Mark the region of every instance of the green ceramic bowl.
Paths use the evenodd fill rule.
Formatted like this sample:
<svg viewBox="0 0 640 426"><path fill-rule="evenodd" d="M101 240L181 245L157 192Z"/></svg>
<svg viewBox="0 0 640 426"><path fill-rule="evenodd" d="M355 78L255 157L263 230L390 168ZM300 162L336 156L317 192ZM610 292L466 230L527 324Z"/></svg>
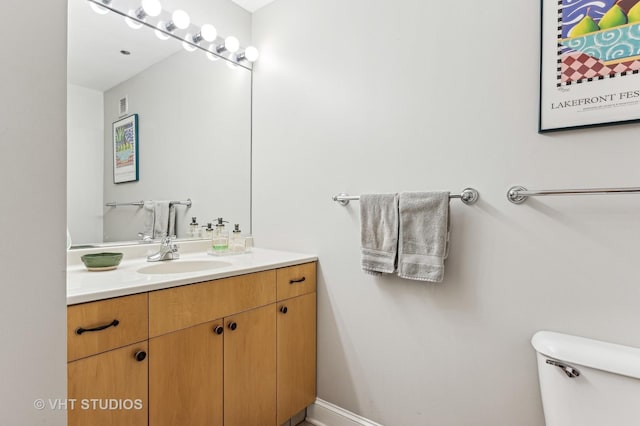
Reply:
<svg viewBox="0 0 640 426"><path fill-rule="evenodd" d="M92 271L109 270L115 269L121 261L124 253L110 253L102 252L104 253L99 253L83 255L81 259L87 268Z"/></svg>

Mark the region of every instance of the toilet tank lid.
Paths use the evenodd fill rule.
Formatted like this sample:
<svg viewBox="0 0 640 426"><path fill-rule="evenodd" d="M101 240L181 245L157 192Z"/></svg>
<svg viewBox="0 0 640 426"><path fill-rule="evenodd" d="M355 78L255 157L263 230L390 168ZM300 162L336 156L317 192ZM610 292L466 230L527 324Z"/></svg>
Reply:
<svg viewBox="0 0 640 426"><path fill-rule="evenodd" d="M538 353L559 360L622 375L640 379L640 348L631 347L548 331L539 331L533 336L531 343Z"/></svg>

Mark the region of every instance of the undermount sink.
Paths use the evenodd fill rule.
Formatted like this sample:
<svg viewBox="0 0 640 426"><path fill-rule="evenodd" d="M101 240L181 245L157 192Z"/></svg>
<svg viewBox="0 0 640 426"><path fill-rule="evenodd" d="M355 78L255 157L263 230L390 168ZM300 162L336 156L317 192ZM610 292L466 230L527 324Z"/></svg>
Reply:
<svg viewBox="0 0 640 426"><path fill-rule="evenodd" d="M231 263L222 261L210 260L189 261L174 260L170 261L166 261L143 267L137 270L138 273L147 274L170 274L196 272L221 268L231 266Z"/></svg>

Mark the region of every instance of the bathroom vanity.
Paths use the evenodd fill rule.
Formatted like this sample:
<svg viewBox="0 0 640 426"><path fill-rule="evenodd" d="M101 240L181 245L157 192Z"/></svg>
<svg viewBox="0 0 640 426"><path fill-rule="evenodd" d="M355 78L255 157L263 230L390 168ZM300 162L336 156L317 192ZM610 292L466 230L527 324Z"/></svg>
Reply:
<svg viewBox="0 0 640 426"><path fill-rule="evenodd" d="M280 425L315 401L316 390L316 257L277 251L254 249L251 253L217 258L198 252L183 255L180 260L150 264L142 257L124 261L117 270L106 272L88 272L78 265L70 266L68 276L68 397L76 403L68 412L68 425L230 425L257 426Z"/></svg>

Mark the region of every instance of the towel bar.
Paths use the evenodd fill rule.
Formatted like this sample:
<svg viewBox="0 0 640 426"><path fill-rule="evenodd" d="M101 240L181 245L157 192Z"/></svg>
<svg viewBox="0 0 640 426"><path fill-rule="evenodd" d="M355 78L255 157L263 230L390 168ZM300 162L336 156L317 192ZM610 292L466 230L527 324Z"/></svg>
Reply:
<svg viewBox="0 0 640 426"><path fill-rule="evenodd" d="M640 193L640 187L616 188L596 188L574 189L541 190L529 190L522 186L512 186L507 193L507 197L509 201L515 204L519 204L523 203L531 196L546 196L569 195L602 195L625 194L629 194Z"/></svg>
<svg viewBox="0 0 640 426"><path fill-rule="evenodd" d="M450 194L449 199L460 199L464 204L469 205L475 204L479 198L479 194L477 190L473 188L466 188L459 194ZM350 195L345 193L341 193L332 197L333 201L335 201L344 206L348 205L350 201L357 201L361 198L358 196Z"/></svg>
<svg viewBox="0 0 640 426"><path fill-rule="evenodd" d="M123 203L118 203L114 201L115 202L110 202L105 204L105 206L109 207L128 206L136 206L140 207L144 206L144 201L140 201ZM184 205L188 207L186 208L191 208L192 202L190 198L189 198L185 201L170 201L171 206L172 205Z"/></svg>
<svg viewBox="0 0 640 426"><path fill-rule="evenodd" d="M105 204L105 206L109 207L128 206L136 206L141 207L144 205L144 201L130 202L124 203L120 203L113 201L115 202L110 202Z"/></svg>

